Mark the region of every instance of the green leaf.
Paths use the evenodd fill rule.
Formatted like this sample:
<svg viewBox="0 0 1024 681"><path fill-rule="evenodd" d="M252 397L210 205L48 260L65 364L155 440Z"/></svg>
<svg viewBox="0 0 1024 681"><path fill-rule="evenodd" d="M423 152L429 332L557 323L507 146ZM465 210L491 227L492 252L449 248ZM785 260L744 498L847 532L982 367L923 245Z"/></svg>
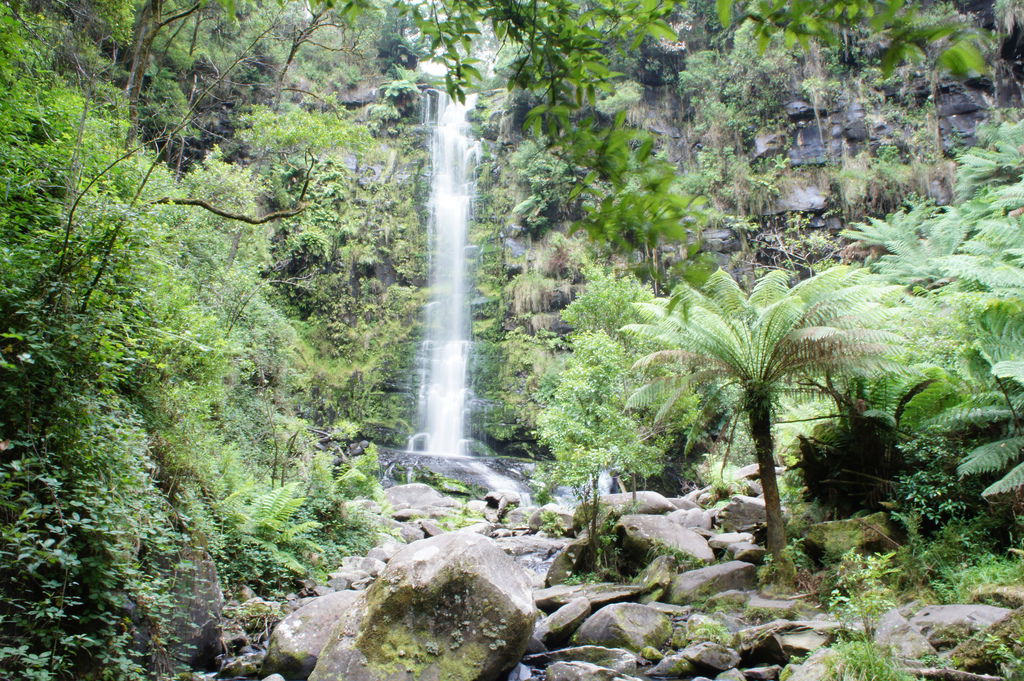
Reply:
<svg viewBox="0 0 1024 681"><path fill-rule="evenodd" d="M716 7L719 20L723 27L727 27L732 23L733 1L731 0L716 0Z"/></svg>

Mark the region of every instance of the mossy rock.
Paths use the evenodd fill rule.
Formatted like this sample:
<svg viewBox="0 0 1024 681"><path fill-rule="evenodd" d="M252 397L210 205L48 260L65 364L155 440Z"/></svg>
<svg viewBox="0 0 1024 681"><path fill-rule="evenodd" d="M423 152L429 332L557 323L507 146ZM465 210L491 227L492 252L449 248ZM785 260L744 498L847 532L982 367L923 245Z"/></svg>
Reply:
<svg viewBox="0 0 1024 681"><path fill-rule="evenodd" d="M900 532L885 512L879 512L868 516L825 522L812 525L805 534L804 546L808 553L816 558L828 561L836 561L852 549L863 555L894 550L899 547L898 539Z"/></svg>
<svg viewBox="0 0 1024 681"><path fill-rule="evenodd" d="M1000 660L1005 660L1009 657L1024 658L1024 607L1016 609L1004 619L957 646L952 653L952 659L959 668L976 673L999 673L998 664Z"/></svg>
<svg viewBox="0 0 1024 681"><path fill-rule="evenodd" d="M654 609L644 605L633 603L619 603L606 606L599 610L582 624L573 637L573 642L578 645L595 645L622 648L637 652L649 647L660 648L668 642L672 634L672 627L670 617Z"/></svg>
<svg viewBox="0 0 1024 681"><path fill-rule="evenodd" d="M472 533L452 533L418 541L399 552L353 610L338 625L309 679L318 681L493 681L517 663L525 651L534 623L535 612L528 575L491 540Z"/></svg>

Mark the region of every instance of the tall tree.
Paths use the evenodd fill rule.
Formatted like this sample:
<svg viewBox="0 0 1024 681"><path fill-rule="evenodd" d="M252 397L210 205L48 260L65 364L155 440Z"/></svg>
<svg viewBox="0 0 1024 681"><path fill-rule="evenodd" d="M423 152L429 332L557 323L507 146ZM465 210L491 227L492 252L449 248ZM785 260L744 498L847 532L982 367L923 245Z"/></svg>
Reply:
<svg viewBox="0 0 1024 681"><path fill-rule="evenodd" d="M879 300L889 288L878 285L867 271L842 266L830 269L790 287L791 272L773 271L759 279L748 295L727 271L717 270L700 289L686 285L670 298L641 306L648 322L629 326L627 330L666 347L639 360L638 367L667 362L682 364L685 372L653 381L632 396L630 406L645 406L679 394L681 388L698 383L717 381L740 388L740 407L747 416L760 474L767 511L767 546L776 561L783 562L786 536L776 473L771 413L778 397L785 389L808 389L799 380L861 369L881 359L893 338L891 334L870 328L883 315Z"/></svg>

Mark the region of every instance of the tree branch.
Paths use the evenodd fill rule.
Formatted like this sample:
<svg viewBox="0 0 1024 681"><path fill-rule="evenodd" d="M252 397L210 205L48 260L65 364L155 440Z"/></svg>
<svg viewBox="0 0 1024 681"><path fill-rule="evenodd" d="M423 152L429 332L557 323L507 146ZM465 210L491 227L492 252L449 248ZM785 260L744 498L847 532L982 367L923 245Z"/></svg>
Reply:
<svg viewBox="0 0 1024 681"><path fill-rule="evenodd" d="M259 225L276 219L292 217L301 213L308 207L304 200L308 190L312 172L316 159L312 153L307 151L306 155L308 162L304 182L300 196L295 207L271 212L260 217L253 217L225 210L200 199L163 197L150 203L155 204L166 204L195 206L200 207L214 214L227 219L242 222L253 225Z"/></svg>

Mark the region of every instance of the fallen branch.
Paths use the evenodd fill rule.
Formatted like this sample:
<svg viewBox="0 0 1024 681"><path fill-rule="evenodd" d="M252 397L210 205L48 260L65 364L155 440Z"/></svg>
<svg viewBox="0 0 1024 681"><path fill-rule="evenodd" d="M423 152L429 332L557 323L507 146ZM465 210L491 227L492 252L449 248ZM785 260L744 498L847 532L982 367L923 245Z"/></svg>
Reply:
<svg viewBox="0 0 1024 681"><path fill-rule="evenodd" d="M1005 681L1003 677L982 674L978 674L954 669L940 668L907 668L906 671L916 677L926 679L937 679L941 681Z"/></svg>

